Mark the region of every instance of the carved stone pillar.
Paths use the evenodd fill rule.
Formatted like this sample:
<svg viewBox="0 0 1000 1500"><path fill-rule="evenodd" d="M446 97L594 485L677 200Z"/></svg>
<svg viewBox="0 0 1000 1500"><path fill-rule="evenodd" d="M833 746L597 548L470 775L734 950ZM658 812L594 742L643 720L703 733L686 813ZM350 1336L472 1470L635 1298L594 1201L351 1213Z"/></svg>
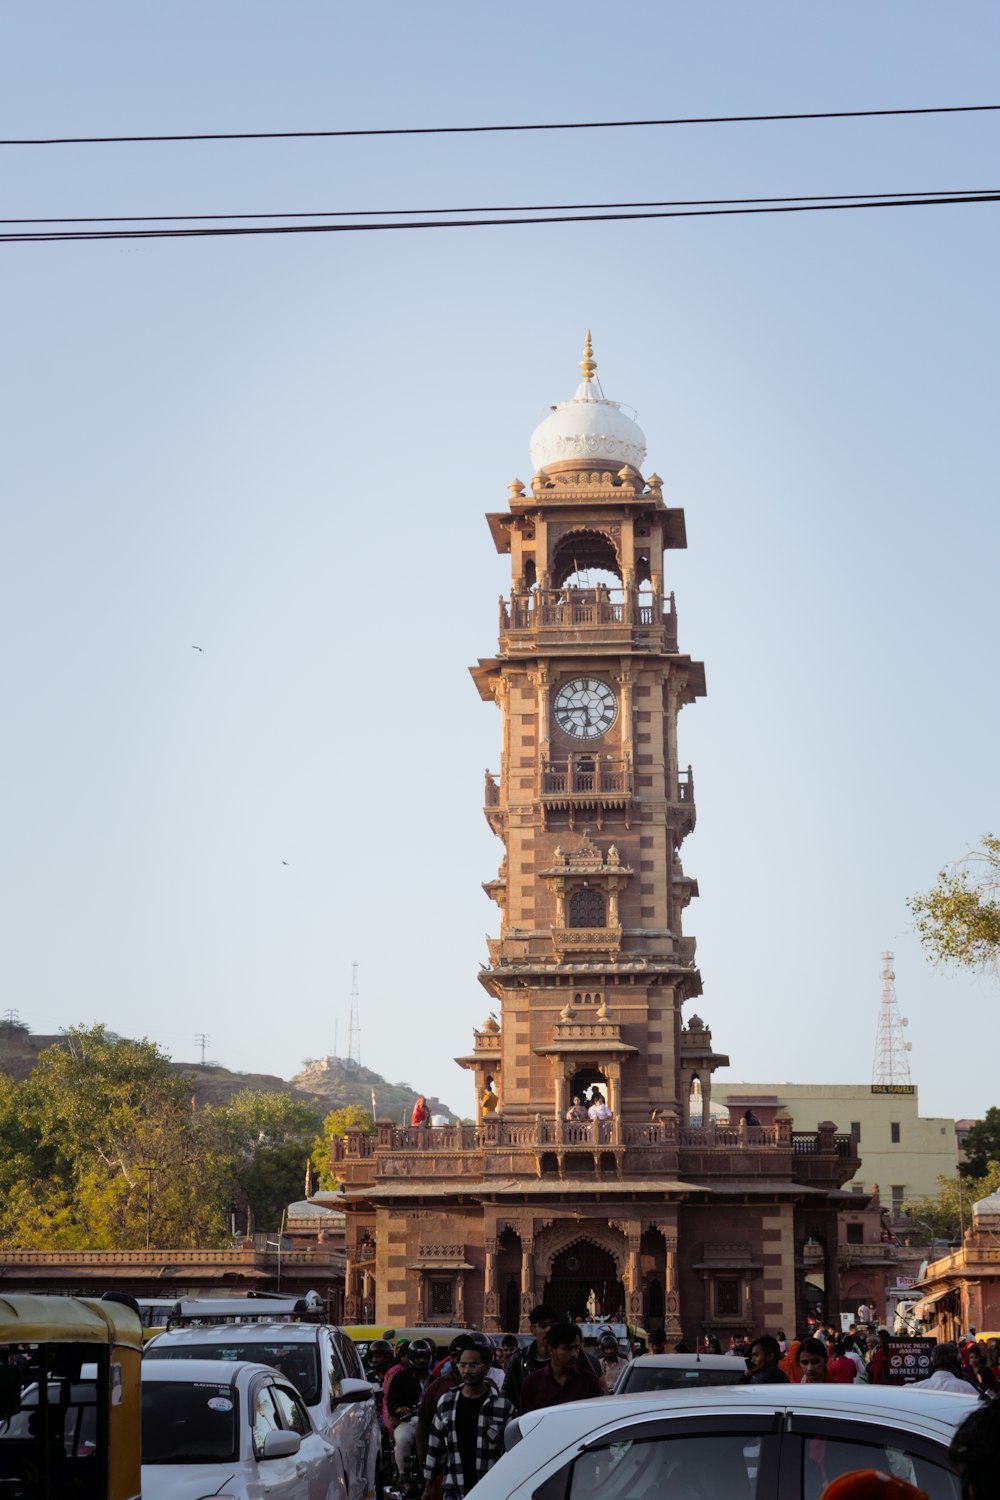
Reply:
<svg viewBox="0 0 1000 1500"><path fill-rule="evenodd" d="M681 1336L679 1297L677 1281L677 1237L666 1236L665 1294L664 1305L665 1310L664 1325L668 1342L677 1342Z"/></svg>
<svg viewBox="0 0 1000 1500"><path fill-rule="evenodd" d="M620 1116L622 1109L621 1086L621 1064L617 1061L608 1061L604 1066L607 1081L608 1105L616 1119Z"/></svg>
<svg viewBox="0 0 1000 1500"><path fill-rule="evenodd" d="M360 1318L358 1291L358 1274L354 1268L353 1261L347 1260L345 1268L345 1322L350 1325L358 1323Z"/></svg>
<svg viewBox="0 0 1000 1500"><path fill-rule="evenodd" d="M549 734L551 685L547 663L539 663L530 674L530 678L537 691L538 740L541 759L545 763L550 757L550 738Z"/></svg>
<svg viewBox="0 0 1000 1500"><path fill-rule="evenodd" d="M641 1225L630 1223L628 1227L628 1254L626 1286L628 1321L640 1322L642 1317L641 1261L640 1259Z"/></svg>
<svg viewBox="0 0 1000 1500"><path fill-rule="evenodd" d="M501 1325L499 1314L499 1301L496 1278L497 1239L486 1239L485 1247L484 1288L485 1292L484 1305L484 1328L488 1331L500 1331Z"/></svg>
<svg viewBox="0 0 1000 1500"><path fill-rule="evenodd" d="M534 1236L521 1234L522 1259L521 1264L521 1323L520 1332L528 1332L528 1314L536 1302L534 1262Z"/></svg>
<svg viewBox="0 0 1000 1500"><path fill-rule="evenodd" d="M635 679L635 671L623 661L619 673L619 679L621 702L621 741L623 758L633 759L634 732L633 727L633 690Z"/></svg>

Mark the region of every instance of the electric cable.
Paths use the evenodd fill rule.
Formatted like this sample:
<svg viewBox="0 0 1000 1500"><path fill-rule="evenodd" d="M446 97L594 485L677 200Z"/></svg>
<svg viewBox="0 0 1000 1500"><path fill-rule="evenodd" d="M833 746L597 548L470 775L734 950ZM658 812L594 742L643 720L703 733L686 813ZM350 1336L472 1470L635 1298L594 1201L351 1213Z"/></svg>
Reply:
<svg viewBox="0 0 1000 1500"><path fill-rule="evenodd" d="M35 146L303 139L446 135L639 128L746 123L783 122L958 114L999 111L1000 104L795 112L739 115L508 124L362 128L324 130L217 132L60 137L0 138L0 146Z"/></svg>
<svg viewBox="0 0 1000 1500"><path fill-rule="evenodd" d="M702 217L824 212L865 209L890 209L921 206L953 206L1000 201L1000 192L990 192L941 197L921 197L811 203L786 203L764 206L682 209L644 212L570 213L490 219L436 219L399 221L308 224L282 224L177 228L13 232L0 235L0 243L25 243L225 237L302 234L405 231L448 228L507 227L541 224L612 222Z"/></svg>
<svg viewBox="0 0 1000 1500"><path fill-rule="evenodd" d="M719 199L633 201L598 203L504 205L408 209L338 210L317 211L199 214L130 215L0 219L0 225L178 222L227 222L239 220L277 220L307 218L368 218L400 216L487 213L525 213L671 208L751 204L814 203L923 197L944 198L961 197L977 197L996 190L913 190L905 192L879 193L847 193L820 195L780 195L765 197Z"/></svg>

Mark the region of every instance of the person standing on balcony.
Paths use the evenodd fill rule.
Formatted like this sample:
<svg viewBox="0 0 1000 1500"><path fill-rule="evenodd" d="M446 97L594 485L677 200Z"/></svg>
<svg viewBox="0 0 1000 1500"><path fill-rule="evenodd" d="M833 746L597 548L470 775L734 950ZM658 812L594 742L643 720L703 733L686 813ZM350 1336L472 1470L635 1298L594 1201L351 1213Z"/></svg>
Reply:
<svg viewBox="0 0 1000 1500"><path fill-rule="evenodd" d="M495 1091L493 1077L488 1077L485 1082L484 1091L481 1100L481 1111L483 1118L496 1112L498 1104L498 1097Z"/></svg>
<svg viewBox="0 0 1000 1500"><path fill-rule="evenodd" d="M594 1086L592 1090L590 1107L587 1112L590 1120L607 1121L613 1117L612 1111L598 1088Z"/></svg>
<svg viewBox="0 0 1000 1500"><path fill-rule="evenodd" d="M573 1122L586 1122L589 1117L587 1108L583 1103L580 1095L574 1095L572 1105L566 1112L565 1117L566 1121Z"/></svg>
<svg viewBox="0 0 1000 1500"><path fill-rule="evenodd" d="M425 1096L419 1095L416 1099L412 1113L411 1122L412 1127L425 1129L429 1126L430 1115Z"/></svg>

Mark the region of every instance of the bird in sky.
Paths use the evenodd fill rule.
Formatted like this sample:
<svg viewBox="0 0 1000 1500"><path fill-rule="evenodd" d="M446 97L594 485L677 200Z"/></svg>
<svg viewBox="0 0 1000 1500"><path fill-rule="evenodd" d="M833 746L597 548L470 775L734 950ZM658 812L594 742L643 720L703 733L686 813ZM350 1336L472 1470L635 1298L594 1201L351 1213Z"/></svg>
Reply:
<svg viewBox="0 0 1000 1500"><path fill-rule="evenodd" d="M290 862L283 860L281 862L283 866L288 866Z"/></svg>
<svg viewBox="0 0 1000 1500"><path fill-rule="evenodd" d="M197 645L192 645L191 649L195 650L202 653L205 649Z"/></svg>

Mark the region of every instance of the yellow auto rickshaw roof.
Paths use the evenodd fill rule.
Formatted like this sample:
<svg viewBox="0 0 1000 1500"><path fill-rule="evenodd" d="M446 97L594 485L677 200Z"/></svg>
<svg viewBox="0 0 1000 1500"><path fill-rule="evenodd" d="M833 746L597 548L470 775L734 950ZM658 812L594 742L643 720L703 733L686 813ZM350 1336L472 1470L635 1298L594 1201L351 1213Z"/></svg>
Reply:
<svg viewBox="0 0 1000 1500"><path fill-rule="evenodd" d="M0 1343L34 1343L57 1342L115 1345L124 1345L138 1350L142 1349L141 1320L134 1310L122 1304L100 1300L46 1295L19 1294L9 1297L0 1297Z"/></svg>

